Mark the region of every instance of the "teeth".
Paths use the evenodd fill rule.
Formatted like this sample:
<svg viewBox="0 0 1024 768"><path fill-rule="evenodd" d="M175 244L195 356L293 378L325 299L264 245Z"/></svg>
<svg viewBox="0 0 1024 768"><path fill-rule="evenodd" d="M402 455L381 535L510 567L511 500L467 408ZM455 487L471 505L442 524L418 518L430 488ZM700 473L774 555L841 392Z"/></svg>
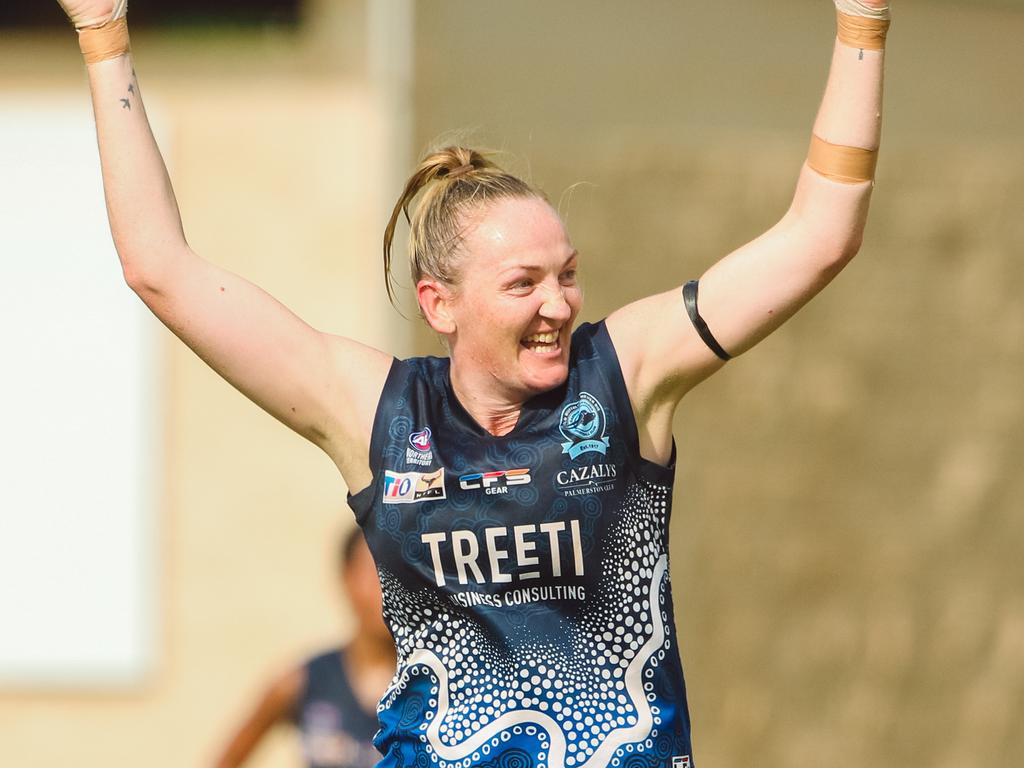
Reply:
<svg viewBox="0 0 1024 768"><path fill-rule="evenodd" d="M545 333L535 334L527 337L523 340L528 343L547 344L552 344L556 342L558 338L557 332L551 332L549 333Z"/></svg>

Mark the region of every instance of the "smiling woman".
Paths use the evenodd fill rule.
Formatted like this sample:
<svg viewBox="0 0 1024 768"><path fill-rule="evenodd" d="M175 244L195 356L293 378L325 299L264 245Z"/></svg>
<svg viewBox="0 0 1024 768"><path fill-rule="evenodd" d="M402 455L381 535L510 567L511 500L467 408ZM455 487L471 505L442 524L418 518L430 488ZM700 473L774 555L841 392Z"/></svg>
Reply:
<svg viewBox="0 0 1024 768"><path fill-rule="evenodd" d="M692 764L690 726L669 582L667 529L674 476L673 413L686 392L778 328L827 284L858 251L867 215L880 132L882 77L889 7L881 0L837 0L839 21L829 81L791 207L771 230L715 263L697 282L626 305L601 322L573 327L583 301L576 275L580 260L563 223L543 194L467 147L449 147L426 157L406 184L386 228L383 257L390 295L393 238L403 212L410 221L409 254L418 303L427 324L446 339L450 356L400 359L345 338L316 331L249 282L200 258L186 244L171 186L148 124L128 43L123 0L61 0L79 30L88 59L111 226L127 282L158 317L225 379L278 419L318 445L334 460L351 491L349 501L373 554L383 588L383 609L398 650L396 676L379 704L381 766L571 768L687 768Z"/></svg>
<svg viewBox="0 0 1024 768"><path fill-rule="evenodd" d="M567 376L572 325L582 306L582 296L576 277L577 256L557 215L544 200L534 199L507 199L490 207L485 217L476 216L468 223L461 247L473 256L461 260L454 284L431 277L421 278L416 285L420 306L429 325L447 338L452 358L452 384L457 396L474 418L493 434L505 434L515 425L519 403L562 384Z"/></svg>
<svg viewBox="0 0 1024 768"><path fill-rule="evenodd" d="M540 191L501 169L475 150L451 146L430 154L411 177L395 207L384 237L384 270L389 293L392 289L392 250L396 226L403 212L410 221L409 251L410 267L422 315L432 329L444 337L452 356L451 384L461 403L491 434L502 435L514 428L522 401L560 385L567 375L572 326L583 301L576 275L578 255L560 218ZM408 208L419 198L411 218Z"/></svg>

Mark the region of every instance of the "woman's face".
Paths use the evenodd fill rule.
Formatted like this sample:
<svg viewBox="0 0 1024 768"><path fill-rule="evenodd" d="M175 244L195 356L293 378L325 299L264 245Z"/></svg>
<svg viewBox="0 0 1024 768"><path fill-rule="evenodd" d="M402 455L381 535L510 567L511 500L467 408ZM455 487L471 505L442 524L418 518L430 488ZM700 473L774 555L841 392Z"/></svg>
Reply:
<svg viewBox="0 0 1024 768"><path fill-rule="evenodd" d="M453 361L487 375L505 396L518 401L561 385L567 377L572 326L582 304L582 293L576 275L578 257L560 218L547 202L532 197L500 200L468 219L458 261L459 282L448 304L455 331L448 335Z"/></svg>

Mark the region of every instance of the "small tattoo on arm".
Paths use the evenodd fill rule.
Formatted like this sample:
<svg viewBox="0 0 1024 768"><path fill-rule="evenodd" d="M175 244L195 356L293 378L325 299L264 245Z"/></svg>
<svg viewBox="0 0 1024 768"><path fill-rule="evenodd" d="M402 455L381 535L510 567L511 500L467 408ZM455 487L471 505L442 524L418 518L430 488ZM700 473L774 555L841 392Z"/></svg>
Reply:
<svg viewBox="0 0 1024 768"><path fill-rule="evenodd" d="M120 99L120 101L122 108L130 111L132 110L131 97L133 95L136 93L135 84L129 83L127 90L128 96Z"/></svg>
<svg viewBox="0 0 1024 768"><path fill-rule="evenodd" d="M863 61L864 59L864 49L860 49L859 54L859 60Z"/></svg>

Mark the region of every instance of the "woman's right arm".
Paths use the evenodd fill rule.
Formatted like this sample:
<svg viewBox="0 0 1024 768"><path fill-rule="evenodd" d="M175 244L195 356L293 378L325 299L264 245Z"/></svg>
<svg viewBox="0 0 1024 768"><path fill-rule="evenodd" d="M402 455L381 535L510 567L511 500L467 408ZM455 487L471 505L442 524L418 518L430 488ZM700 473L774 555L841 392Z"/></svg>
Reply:
<svg viewBox="0 0 1024 768"><path fill-rule="evenodd" d="M371 482L367 458L374 411L393 358L354 341L316 331L255 285L199 257L188 247L168 174L148 121L130 52L87 65L96 123L107 207L113 237L127 283L163 323L233 386L288 426L323 448L335 461L353 492ZM111 18L113 0L60 0L71 18Z"/></svg>
<svg viewBox="0 0 1024 768"><path fill-rule="evenodd" d="M307 674L305 668L298 668L289 671L271 684L233 733L214 764L216 768L238 768L246 762L269 731L277 724L286 722L293 717L307 682Z"/></svg>

